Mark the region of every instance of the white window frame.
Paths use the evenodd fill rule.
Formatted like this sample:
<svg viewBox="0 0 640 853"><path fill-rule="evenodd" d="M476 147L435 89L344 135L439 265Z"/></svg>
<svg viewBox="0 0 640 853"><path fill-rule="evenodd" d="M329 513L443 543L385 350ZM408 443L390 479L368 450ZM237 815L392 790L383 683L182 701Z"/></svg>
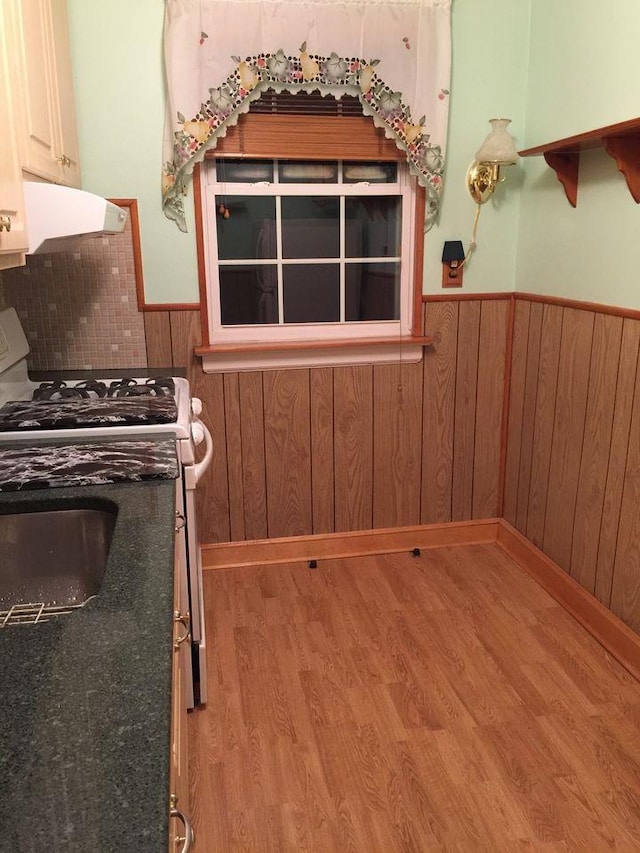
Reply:
<svg viewBox="0 0 640 853"><path fill-rule="evenodd" d="M393 183L342 183L342 168L339 169L339 192L335 184L313 183L277 183L277 172L273 183L260 182L252 183L218 182L216 178L214 158L205 161L200 170L200 182L209 341L211 352L202 355L204 371L265 369L269 367L354 364L375 362L418 361L422 355L421 345L406 345L406 339L412 335L414 302L416 186L404 163L397 161L397 180ZM235 195L274 196L278 199L284 196L329 196L341 198L342 209L345 198L387 195L402 196L401 257L369 257L358 259L363 263L400 261L400 315L399 320L271 324L224 326L221 321L221 310L218 266L246 265L248 259L219 262L217 247L217 211L216 198L219 194L230 198ZM341 226L341 259L305 258L303 263L338 263L344 259L344 228ZM276 263L284 265L301 263L301 259L283 259L279 237ZM344 317L344 264L341 264L341 316ZM367 346L369 341L397 342L397 346ZM274 264L274 258L262 261L250 260L251 264ZM279 276L280 317L282 317L282 284ZM279 345L291 347L286 353L276 351Z"/></svg>

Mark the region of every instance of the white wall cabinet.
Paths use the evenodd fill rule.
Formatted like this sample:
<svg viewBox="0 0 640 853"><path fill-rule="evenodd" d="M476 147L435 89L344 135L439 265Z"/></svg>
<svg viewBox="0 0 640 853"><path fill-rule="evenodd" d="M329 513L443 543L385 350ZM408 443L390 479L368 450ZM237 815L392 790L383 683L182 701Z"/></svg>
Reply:
<svg viewBox="0 0 640 853"><path fill-rule="evenodd" d="M14 131L15 126L14 103L16 93L12 84L14 69L12 61L11 40L14 29L13 4L8 0L0 0L0 269L24 265L28 241L25 223L25 217L20 156L17 136Z"/></svg>
<svg viewBox="0 0 640 853"><path fill-rule="evenodd" d="M26 178L35 177L70 186L80 187L80 174L68 32L66 0L21 0L16 4L17 26L15 32L15 48L18 59L18 79L15 84L20 88L19 132L21 145L22 166Z"/></svg>
<svg viewBox="0 0 640 853"><path fill-rule="evenodd" d="M68 32L66 0L0 0L0 270L24 264L28 241L22 180L43 180L80 187L80 172Z"/></svg>

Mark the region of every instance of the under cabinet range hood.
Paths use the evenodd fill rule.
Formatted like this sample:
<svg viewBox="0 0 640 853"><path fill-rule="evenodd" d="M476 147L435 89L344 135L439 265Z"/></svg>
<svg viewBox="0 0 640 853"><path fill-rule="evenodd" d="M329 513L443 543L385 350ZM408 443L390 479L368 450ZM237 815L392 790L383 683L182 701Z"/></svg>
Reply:
<svg viewBox="0 0 640 853"><path fill-rule="evenodd" d="M75 250L87 238L123 232L127 217L127 211L98 196L82 190L44 182L23 182L29 240L28 254L37 254Z"/></svg>

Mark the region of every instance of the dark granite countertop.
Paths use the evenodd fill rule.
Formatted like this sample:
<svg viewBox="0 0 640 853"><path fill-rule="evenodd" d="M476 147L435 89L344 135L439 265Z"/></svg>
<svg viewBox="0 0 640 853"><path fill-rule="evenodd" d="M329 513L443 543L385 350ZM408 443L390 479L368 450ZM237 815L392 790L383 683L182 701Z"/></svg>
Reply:
<svg viewBox="0 0 640 853"><path fill-rule="evenodd" d="M152 481L0 493L0 513L96 500L116 503L118 514L102 587L98 595L74 613L41 625L0 629L0 851L68 853L153 853L167 850L170 740L175 482L171 480Z"/></svg>

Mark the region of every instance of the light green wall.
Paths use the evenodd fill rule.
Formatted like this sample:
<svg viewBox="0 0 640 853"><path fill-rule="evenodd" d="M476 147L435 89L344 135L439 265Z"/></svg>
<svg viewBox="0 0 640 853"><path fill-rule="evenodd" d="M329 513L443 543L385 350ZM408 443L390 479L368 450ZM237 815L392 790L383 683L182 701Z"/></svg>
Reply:
<svg viewBox="0 0 640 853"><path fill-rule="evenodd" d="M440 220L425 238L425 293L440 293L442 244L447 239L461 239L466 247L471 234L475 208L464 187L465 172L493 117L510 116L517 145L521 148L637 116L640 55L636 42L640 26L640 4L635 0L562 0L452 0L453 61L448 158ZM190 233L182 234L161 213L159 189L164 102L162 59L163 0L112 0L108 3L68 0L84 187L111 197L136 197L139 201L146 294L149 302L190 302L198 299L191 196L186 200ZM640 289L634 285L634 272L640 264L640 240L636 239L640 208L633 202L614 163L600 151L582 157L578 209L570 208L554 175L541 158L527 159L507 170L506 181L481 211L477 249L465 272L465 292L523 290L640 308Z"/></svg>
<svg viewBox="0 0 640 853"><path fill-rule="evenodd" d="M110 197L138 198L146 296L149 302L198 302L197 273L191 198L187 200L189 234L184 235L162 213L160 207L160 181L164 111L164 78L162 52L164 0L111 0L99 3L94 0L68 0L70 30L81 160L83 188Z"/></svg>
<svg viewBox="0 0 640 853"><path fill-rule="evenodd" d="M523 143L529 26L529 0L452 0L452 30L453 50L449 137L444 189L439 223L426 235L424 291L428 293L442 292L442 248L445 240L462 240L466 250L471 236L476 206L466 191L465 175L475 153L490 129L488 120L495 117L512 118L511 130L519 148ZM478 227L477 248L464 272L464 291L488 292L513 290L518 225L521 170L519 166L506 169L507 177L492 199L483 206Z"/></svg>
<svg viewBox="0 0 640 853"><path fill-rule="evenodd" d="M640 110L640 47L640 3L636 0L531 0L531 36L526 137L528 147L636 117Z"/></svg>
<svg viewBox="0 0 640 853"><path fill-rule="evenodd" d="M613 160L600 150L581 155L577 209L571 209L555 176L540 157L525 160L515 285L516 289L640 309L640 287L637 282L640 259L640 207L635 204ZM640 4L635 0L562 0L531 0L531 42L526 127L526 146L533 146L639 116L640 51L637 44L640 31Z"/></svg>
<svg viewBox="0 0 640 853"><path fill-rule="evenodd" d="M164 0L112 0L108 3L68 0L84 188L111 197L138 197L139 204L146 295L150 302L186 302L198 300L191 196L187 200L190 234L184 235L161 214L159 190L164 100L161 44ZM440 223L428 235L425 244L425 292L440 291L442 243L447 239L461 239L467 244L473 223L474 205L464 189L464 175L473 154L488 131L488 119L497 116L512 116L514 134L522 139L529 1L497 0L453 0L453 65L449 157ZM480 221L478 250L465 275L465 287L476 291L512 289L513 285L518 208L517 178L510 177L495 202L486 205Z"/></svg>

